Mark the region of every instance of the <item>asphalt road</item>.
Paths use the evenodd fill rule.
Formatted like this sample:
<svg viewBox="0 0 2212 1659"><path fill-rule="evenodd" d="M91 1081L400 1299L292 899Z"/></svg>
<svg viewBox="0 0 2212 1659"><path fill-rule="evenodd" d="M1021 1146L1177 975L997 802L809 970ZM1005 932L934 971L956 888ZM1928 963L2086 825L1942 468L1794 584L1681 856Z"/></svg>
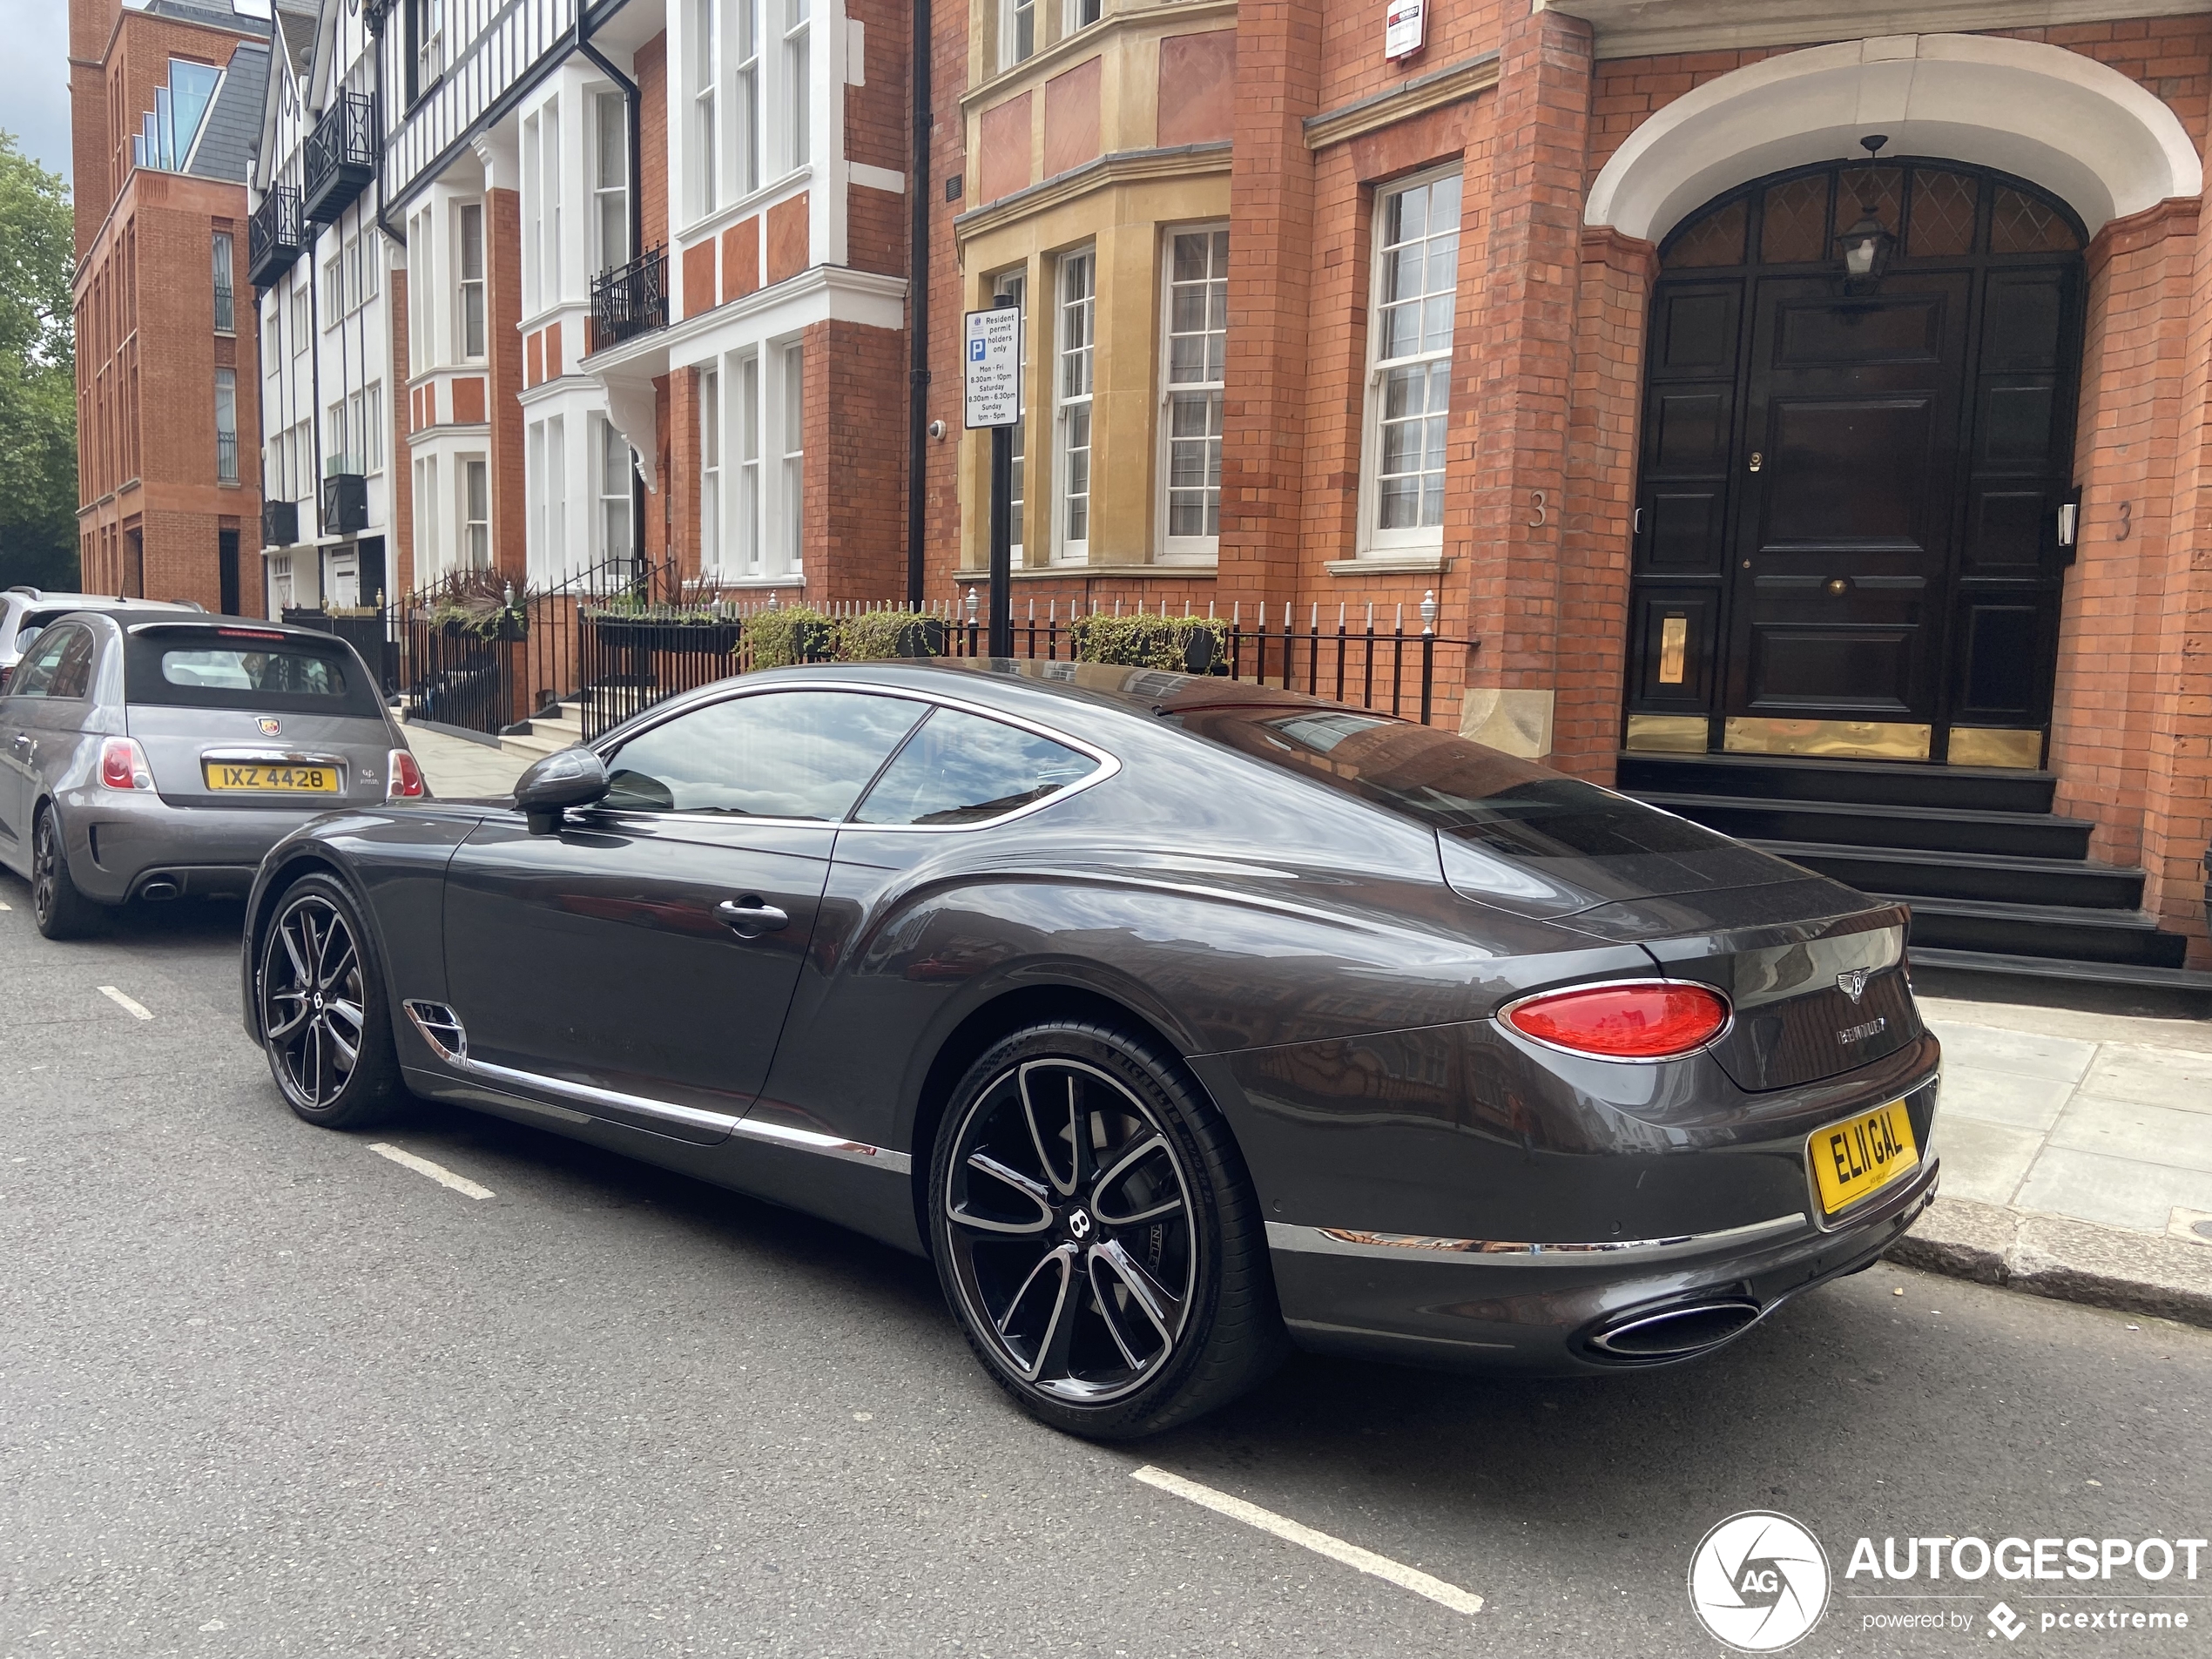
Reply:
<svg viewBox="0 0 2212 1659"><path fill-rule="evenodd" d="M1841 1578L1856 1535L2204 1535L2212 1519L2212 1334L1881 1267L1794 1304L1732 1349L1690 1370L1570 1383L1482 1380L1301 1358L1247 1402L1141 1448L1096 1448L1038 1428L1008 1406L965 1352L926 1265L824 1225L502 1122L428 1108L375 1138L316 1131L290 1116L237 1021L233 911L180 909L130 920L107 940L56 947L35 934L22 882L1 875L0 1165L0 1656L1127 1655L1713 1655L1683 1589L1689 1554L1709 1526L1746 1507L1783 1510L1821 1536L1838 1578L1836 1600L1797 1654L1993 1653L1985 1608L2069 1585L1973 1586L1963 1633L1867 1633L1868 1584ZM1150 1463L1479 1594L1470 1617L1131 1479ZM2030 1634L2004 1650L2212 1654L2212 1560L2204 1581L2159 1586L2193 1627L2157 1635ZM477 1201L369 1151L380 1137L492 1190Z"/></svg>

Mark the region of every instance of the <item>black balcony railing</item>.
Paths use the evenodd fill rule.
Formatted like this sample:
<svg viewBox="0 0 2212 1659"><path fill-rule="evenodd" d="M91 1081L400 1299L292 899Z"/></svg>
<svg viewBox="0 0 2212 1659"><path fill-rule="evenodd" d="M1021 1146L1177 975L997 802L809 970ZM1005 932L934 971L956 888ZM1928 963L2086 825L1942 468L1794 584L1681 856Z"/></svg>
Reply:
<svg viewBox="0 0 2212 1659"><path fill-rule="evenodd" d="M239 482L238 440L236 433L218 430L215 435L218 479L219 482L233 483Z"/></svg>
<svg viewBox="0 0 2212 1659"><path fill-rule="evenodd" d="M294 544L300 541L297 503L292 501L267 500L263 502L261 519L263 545L280 547Z"/></svg>
<svg viewBox="0 0 2212 1659"><path fill-rule="evenodd" d="M342 91L335 97L307 139L304 150L304 212L307 219L321 222L334 221L373 179L376 162L376 138L373 102L367 94Z"/></svg>
<svg viewBox="0 0 2212 1659"><path fill-rule="evenodd" d="M368 529L367 476L358 472L329 473L321 480L320 509L321 530L325 536L358 533Z"/></svg>
<svg viewBox="0 0 2212 1659"><path fill-rule="evenodd" d="M631 260L597 273L592 282L594 336L590 349L597 351L668 326L664 249L657 247Z"/></svg>
<svg viewBox="0 0 2212 1659"><path fill-rule="evenodd" d="M229 281L219 281L213 285L213 314L214 327L218 332L228 334L235 332L235 315L233 290Z"/></svg>
<svg viewBox="0 0 2212 1659"><path fill-rule="evenodd" d="M266 288L288 270L304 249L306 241L300 193L291 185L273 185L249 221L249 280L258 287Z"/></svg>

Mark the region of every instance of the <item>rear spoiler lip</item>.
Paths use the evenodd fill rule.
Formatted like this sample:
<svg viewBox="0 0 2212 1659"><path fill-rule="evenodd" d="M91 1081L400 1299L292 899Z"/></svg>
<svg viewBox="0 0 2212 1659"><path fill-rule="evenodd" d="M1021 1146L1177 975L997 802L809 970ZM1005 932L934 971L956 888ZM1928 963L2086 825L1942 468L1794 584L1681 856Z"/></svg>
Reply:
<svg viewBox="0 0 2212 1659"><path fill-rule="evenodd" d="M238 633L309 640L338 641L338 636L279 623L263 623L245 618L237 622L222 621L203 613L198 617L189 615L126 623L122 624L125 632L134 635L166 631L205 633L227 631Z"/></svg>

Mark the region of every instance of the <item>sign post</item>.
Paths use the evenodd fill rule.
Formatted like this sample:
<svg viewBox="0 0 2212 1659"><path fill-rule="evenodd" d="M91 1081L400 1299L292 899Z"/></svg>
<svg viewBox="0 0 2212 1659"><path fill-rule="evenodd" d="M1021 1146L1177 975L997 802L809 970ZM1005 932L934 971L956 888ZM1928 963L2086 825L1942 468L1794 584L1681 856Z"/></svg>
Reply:
<svg viewBox="0 0 2212 1659"><path fill-rule="evenodd" d="M989 429L992 435L988 600L988 653L995 658L1013 655L1010 583L1011 504L1014 428L1022 421L1021 346L1022 317L1009 295L995 308L965 314L965 423L968 429Z"/></svg>

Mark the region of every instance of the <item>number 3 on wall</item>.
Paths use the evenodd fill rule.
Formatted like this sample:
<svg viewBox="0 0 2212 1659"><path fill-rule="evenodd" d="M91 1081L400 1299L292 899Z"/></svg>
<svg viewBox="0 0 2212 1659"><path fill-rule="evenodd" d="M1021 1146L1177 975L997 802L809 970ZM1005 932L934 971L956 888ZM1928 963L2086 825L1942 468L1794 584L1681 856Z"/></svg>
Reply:
<svg viewBox="0 0 2212 1659"><path fill-rule="evenodd" d="M1527 522L1530 529L1541 529L1548 523L1547 502L1546 491L1538 490L1532 492L1532 502L1535 516Z"/></svg>

